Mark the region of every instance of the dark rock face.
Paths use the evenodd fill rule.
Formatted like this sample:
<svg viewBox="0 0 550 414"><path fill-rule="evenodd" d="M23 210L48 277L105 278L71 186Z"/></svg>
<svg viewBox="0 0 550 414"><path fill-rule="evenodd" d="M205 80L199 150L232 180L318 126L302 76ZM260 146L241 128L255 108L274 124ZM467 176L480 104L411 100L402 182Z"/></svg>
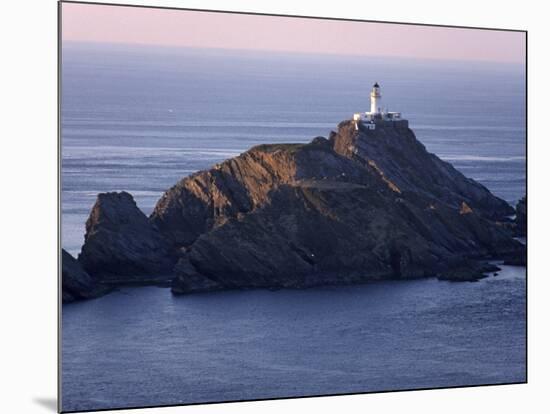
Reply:
<svg viewBox="0 0 550 414"><path fill-rule="evenodd" d="M513 238L504 218L513 213L513 209L478 183L465 177L450 165L427 151L405 124L377 125L375 131L356 126L346 120L328 138L317 137L309 144L260 145L234 158L183 179L163 195L148 219L127 192L100 194L87 222L85 242L79 260L86 272L102 284L155 283L171 280L172 291L177 294L236 288L274 288L357 283L380 279L437 276L442 280L475 281L494 269L483 262L491 257L519 263L525 259L525 247Z"/></svg>
<svg viewBox="0 0 550 414"><path fill-rule="evenodd" d="M417 140L412 130L408 128L387 128L379 127L375 130L361 129L359 133L354 132L354 125L349 121L340 122L338 133L330 137L336 152L370 166L380 172L381 176L394 184L402 193L411 192L423 195L455 208L465 204L482 216L494 219L502 218L513 213L513 208L504 201L492 195L489 190L482 185L471 179L467 178L450 164L440 159L435 155L427 152L423 144Z"/></svg>
<svg viewBox="0 0 550 414"><path fill-rule="evenodd" d="M315 152L317 165L307 159L311 152L301 144L287 144L283 145L264 145L256 147L235 158L226 161L209 170L196 173L182 180L164 194L157 204L151 216L151 220L167 238L177 246L189 246L202 234L225 224L229 219L245 215L269 201L269 193L279 185L322 174L324 170L331 170L335 155L330 148ZM323 153L326 155L325 159L316 156ZM350 165L350 171L355 169Z"/></svg>
<svg viewBox="0 0 550 414"><path fill-rule="evenodd" d="M174 279L172 282L172 291L175 293L188 293L203 292L223 289L223 285L220 284L199 273L189 261L188 256L179 260L175 268L175 273L181 275L185 274L185 278Z"/></svg>
<svg viewBox="0 0 550 414"><path fill-rule="evenodd" d="M62 300L64 303L79 300L92 298L102 293L102 290L92 278L82 267L79 262L66 251L62 248Z"/></svg>
<svg viewBox="0 0 550 414"><path fill-rule="evenodd" d="M95 204L86 223L86 230L85 241L78 259L86 271L102 282L123 283L145 283L171 279L173 266L176 260L170 246L156 228L138 208L131 195L125 192L99 194Z"/></svg>
<svg viewBox="0 0 550 414"><path fill-rule="evenodd" d="M454 282L475 282L481 279L488 277L488 273L496 274L495 272L502 270L497 266L490 264L473 261L465 259L461 263L457 263L456 266L452 267L438 275L438 279Z"/></svg>
<svg viewBox="0 0 550 414"><path fill-rule="evenodd" d="M515 217L516 231L517 235L524 238L527 234L527 197L525 196L516 204L516 219Z"/></svg>
<svg viewBox="0 0 550 414"><path fill-rule="evenodd" d="M457 268L460 260L507 256L523 248L496 220L512 213L513 209L478 183L465 177L451 166L427 151L408 128L378 125L376 130L356 130L351 122L345 120L328 140L318 136L309 144L264 145L256 147L207 171L199 172L184 179L167 191L158 203L150 219L173 247L185 251L176 268L177 278L173 281L172 290L179 293L219 289L265 287L303 287L324 284L354 283L387 278L408 278L430 276Z"/></svg>
<svg viewBox="0 0 550 414"><path fill-rule="evenodd" d="M504 257L504 262L502 263L506 265L519 266L526 266L527 264L527 250L525 247L524 249L520 249L516 251L512 252Z"/></svg>

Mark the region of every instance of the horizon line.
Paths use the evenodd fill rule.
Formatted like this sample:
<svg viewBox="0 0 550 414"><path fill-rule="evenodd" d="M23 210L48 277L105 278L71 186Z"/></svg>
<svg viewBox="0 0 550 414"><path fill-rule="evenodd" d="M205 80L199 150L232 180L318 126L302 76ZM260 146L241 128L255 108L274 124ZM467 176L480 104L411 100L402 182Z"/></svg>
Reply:
<svg viewBox="0 0 550 414"><path fill-rule="evenodd" d="M169 44L163 44L136 42L112 41L98 41L62 39L60 46L62 47L71 45L100 46L104 45L118 47L151 48L179 50L183 49L192 50L204 50L213 51L218 50L222 51L239 52L251 54L257 53L287 55L328 57L330 56L344 58L346 57L351 58L397 59L433 62L458 62L469 63L492 64L501 64L515 66L526 67L525 62L506 60L474 59L445 58L423 57L417 57L409 55L391 55L340 53L315 51L317 52L254 48L225 47L217 46L196 46Z"/></svg>

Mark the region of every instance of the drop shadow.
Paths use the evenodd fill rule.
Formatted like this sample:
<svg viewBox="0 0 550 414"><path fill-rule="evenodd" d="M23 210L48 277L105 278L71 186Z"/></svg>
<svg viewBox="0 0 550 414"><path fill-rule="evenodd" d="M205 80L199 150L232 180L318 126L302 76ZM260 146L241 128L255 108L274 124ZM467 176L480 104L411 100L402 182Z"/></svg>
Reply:
<svg viewBox="0 0 550 414"><path fill-rule="evenodd" d="M56 398L46 397L36 397L38 398L33 398L33 402L53 412L57 412L57 400Z"/></svg>

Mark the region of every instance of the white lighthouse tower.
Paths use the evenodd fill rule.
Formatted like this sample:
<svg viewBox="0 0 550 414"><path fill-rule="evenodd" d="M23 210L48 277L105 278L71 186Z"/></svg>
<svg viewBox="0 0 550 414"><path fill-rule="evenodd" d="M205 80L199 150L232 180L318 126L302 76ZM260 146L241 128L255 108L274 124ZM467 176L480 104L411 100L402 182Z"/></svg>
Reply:
<svg viewBox="0 0 550 414"><path fill-rule="evenodd" d="M380 112L381 104L381 100L380 87L377 82L373 85L373 86L372 90L370 94L371 104L370 113L374 115L375 114L379 114Z"/></svg>

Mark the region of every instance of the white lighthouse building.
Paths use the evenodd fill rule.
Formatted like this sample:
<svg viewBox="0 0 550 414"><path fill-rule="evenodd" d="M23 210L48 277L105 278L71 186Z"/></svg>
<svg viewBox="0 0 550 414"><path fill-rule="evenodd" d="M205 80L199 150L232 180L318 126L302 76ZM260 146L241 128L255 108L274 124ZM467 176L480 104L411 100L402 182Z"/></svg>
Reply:
<svg viewBox="0 0 550 414"><path fill-rule="evenodd" d="M359 130L359 123L366 129L375 130L377 125L393 126L398 127L404 127L408 128L408 121L402 118L400 112L392 112L388 111L382 107L382 98L380 85L376 82L373 86L370 95L370 112L356 113L353 116L353 120L355 124L355 128Z"/></svg>
<svg viewBox="0 0 550 414"><path fill-rule="evenodd" d="M374 114L379 113L380 113L381 107L381 98L380 87L378 83L376 82L373 86L372 90L370 94L371 105L370 109L370 113Z"/></svg>

